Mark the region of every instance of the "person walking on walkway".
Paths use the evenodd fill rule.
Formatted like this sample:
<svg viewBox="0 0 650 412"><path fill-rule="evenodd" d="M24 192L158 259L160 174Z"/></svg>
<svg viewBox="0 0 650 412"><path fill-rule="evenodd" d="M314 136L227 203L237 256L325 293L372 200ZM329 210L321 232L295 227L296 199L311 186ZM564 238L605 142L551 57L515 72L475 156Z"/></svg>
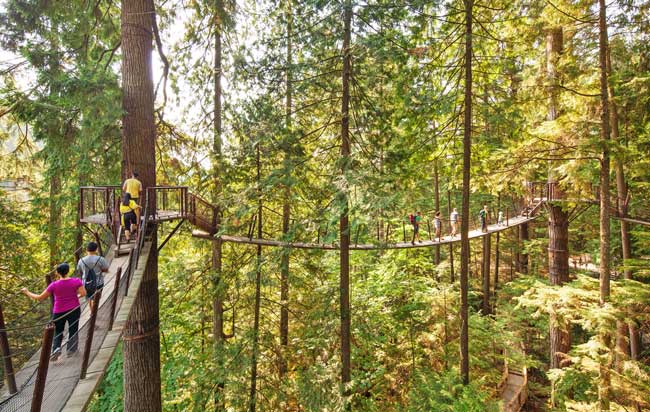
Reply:
<svg viewBox="0 0 650 412"><path fill-rule="evenodd" d="M413 226L413 236L411 244L415 244L416 238L419 243L421 243L419 232L419 228L422 217L421 216L421 212L419 211L414 216L413 214L409 215L409 218L410 222Z"/></svg>
<svg viewBox="0 0 650 412"><path fill-rule="evenodd" d="M52 312L52 319L55 325L55 334L53 342L51 358L55 361L60 357L64 330L66 322L68 326L67 355L71 356L76 353L78 345L78 338L77 334L79 326L79 321L81 313L79 298L87 295L81 279L73 277L69 279L68 275L70 268L69 263L61 263L56 267L56 272L61 278L53 282L40 294L31 293L27 288L22 288L21 292L34 300L41 301L51 296L54 296L54 303Z"/></svg>
<svg viewBox="0 0 650 412"><path fill-rule="evenodd" d="M497 225L500 226L504 226L504 216L503 211L499 210L498 213L498 218Z"/></svg>
<svg viewBox="0 0 650 412"><path fill-rule="evenodd" d="M84 286L86 290L86 298L92 311L96 300L95 293L103 288L104 284L104 278L103 273L108 272L109 266L105 258L98 254L98 244L94 242L89 242L86 249L87 255L81 259L79 261L76 268L76 273L79 274Z"/></svg>
<svg viewBox="0 0 650 412"><path fill-rule="evenodd" d="M489 211L487 205L484 205L482 209L479 212L479 216L481 227L482 232L486 233L488 232L489 216Z"/></svg>
<svg viewBox="0 0 650 412"><path fill-rule="evenodd" d="M141 191L142 193L142 183L138 179L139 174L135 171L131 173L131 177L125 180L122 187L123 192L128 193L133 201L137 203L139 202Z"/></svg>
<svg viewBox="0 0 650 412"><path fill-rule="evenodd" d="M441 218L441 213L437 210L434 217L434 220L435 238L437 238L439 242L443 239L441 236L442 223Z"/></svg>
<svg viewBox="0 0 650 412"><path fill-rule="evenodd" d="M457 209L455 207L450 215L450 219L451 231L450 235L452 238L456 236L458 227L459 215Z"/></svg>
<svg viewBox="0 0 650 412"><path fill-rule="evenodd" d="M124 193L122 202L120 204L120 212L122 215L122 224L127 242L130 240L130 236L133 231L134 234L137 230L137 225L140 219L140 206L136 202L132 200L130 194L128 193Z"/></svg>

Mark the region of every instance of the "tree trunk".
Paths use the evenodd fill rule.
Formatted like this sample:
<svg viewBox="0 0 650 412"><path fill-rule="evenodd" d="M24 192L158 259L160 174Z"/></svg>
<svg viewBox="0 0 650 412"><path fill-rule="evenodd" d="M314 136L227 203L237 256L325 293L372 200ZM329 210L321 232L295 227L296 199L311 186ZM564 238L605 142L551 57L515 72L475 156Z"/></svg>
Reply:
<svg viewBox="0 0 650 412"><path fill-rule="evenodd" d="M461 271L460 275L461 301L460 316L461 320L460 343L460 373L464 385L469 383L469 350L468 320L469 316L468 309L468 279L470 254L469 233L469 210L470 176L472 121L472 38L473 0L464 0L465 12L465 51L464 55L465 69L464 114L463 157L463 169L461 239Z"/></svg>
<svg viewBox="0 0 650 412"><path fill-rule="evenodd" d="M351 379L350 351L351 329L349 266L350 241L348 207L348 193L347 182L340 192L341 202L343 209L340 218L340 311L341 333L341 362L342 366L341 375L342 393L345 398L346 409L350 409L347 398L349 391L347 387ZM345 4L344 21L342 88L341 129L341 173L345 183L350 166L349 108L350 100L351 54L350 46L351 36L352 4L350 0L346 0Z"/></svg>
<svg viewBox="0 0 650 412"><path fill-rule="evenodd" d="M602 306L609 300L610 294L610 219L609 179L610 165L609 142L610 138L608 82L606 58L608 47L606 11L605 0L599 0L599 57L600 79L601 111L601 143L602 153L600 177L600 301ZM607 364L601 364L599 371L599 410L604 411L610 410L610 392L611 380L608 360ZM606 330L602 338L605 343L611 340ZM612 359L611 350L607 358Z"/></svg>
<svg viewBox="0 0 650 412"><path fill-rule="evenodd" d="M491 307L490 300L491 296L490 289L490 270L491 266L490 262L491 252L491 236L492 235L488 234L482 237L482 244L483 248L482 255L482 263L481 270L482 268L483 288L482 313L484 315L489 315L491 312Z"/></svg>
<svg viewBox="0 0 650 412"><path fill-rule="evenodd" d="M454 283L455 281L454 264L453 243L455 242L449 242L449 249L450 271L450 283ZM449 217L451 214L451 195L449 189L447 192L447 198L448 202L447 209L447 216Z"/></svg>
<svg viewBox="0 0 650 412"><path fill-rule="evenodd" d="M50 177L49 198L48 240L49 250L49 259L50 267L56 266L60 258L60 250L59 245L61 226L61 216L59 202L58 200L61 196L61 180L60 176L55 174Z"/></svg>
<svg viewBox="0 0 650 412"><path fill-rule="evenodd" d="M618 322L617 327L617 341L618 355L624 357L629 356L636 361L639 355L636 343L638 340L638 331L634 322L630 322L626 327L622 322ZM624 159L622 154L616 155L615 165L617 192L617 211L620 217L627 217L628 207L627 201L628 191L624 169ZM619 130L619 123L617 105L615 101L613 88L608 81L608 91L610 107L611 135L611 139L616 142L622 143ZM632 258L631 244L630 239L628 222L620 220L620 228L622 255L624 262ZM608 48L607 55L607 67L608 77L612 72L610 52ZM625 279L632 279L632 271L626 267L623 273ZM629 342L625 338L629 333ZM617 359L618 365L622 359Z"/></svg>
<svg viewBox="0 0 650 412"><path fill-rule="evenodd" d="M214 12L214 50L213 73L213 109L214 113L213 122L213 141L212 166L213 190L212 203L217 206L217 224L219 224L221 208L219 202L222 184L221 179L222 153L222 87L221 83L222 75L222 24L219 10L224 8L221 0L217 0ZM225 341L224 326L224 315L223 311L225 290L222 284L223 280L223 243L220 238L212 242L212 268L213 272L212 285L214 294L212 299L213 313L213 332L215 348L215 355L219 370L223 370L224 364L223 354ZM215 411L225 411L224 389L226 384L219 377L216 383L214 396L215 404Z"/></svg>
<svg viewBox="0 0 650 412"><path fill-rule="evenodd" d="M155 141L154 104L151 60L152 50L152 18L155 18L151 0L132 0L122 3L121 16L122 20L123 102L122 167L123 179L130 171L138 171L145 190L156 183L155 158ZM152 234L152 246L146 266L142 282L129 317L124 328L124 411L129 412L161 412L161 398L159 324L158 271L157 240L155 230ZM155 199L150 199L149 209L155 207Z"/></svg>
<svg viewBox="0 0 650 412"><path fill-rule="evenodd" d="M259 328L260 314L261 292L261 276L262 254L262 246L258 243L257 248L256 275L254 311L254 318L251 366L251 384L250 389L249 412L255 412L256 408L257 365L259 350ZM260 240L263 236L262 213L263 206L262 202L261 183L260 146L258 143L256 151L256 158L258 197L257 235Z"/></svg>
<svg viewBox="0 0 650 412"><path fill-rule="evenodd" d="M524 223L518 226L519 242L519 251L517 254L517 272L527 274L528 272L528 255L522 251L523 243L529 240L529 236L528 223Z"/></svg>
<svg viewBox="0 0 650 412"><path fill-rule="evenodd" d="M439 178L438 161L437 157L434 161L434 208L436 213L440 211L440 204L439 183ZM435 258L434 262L436 266L440 264L441 256L440 246L438 243L434 248Z"/></svg>
<svg viewBox="0 0 650 412"><path fill-rule="evenodd" d="M283 249L281 260L281 284L280 299L281 303L280 314L280 340L281 350L279 362L279 375L281 379L286 374L287 368L287 364L286 357L288 345L289 321L288 305L289 293L289 278L290 248ZM292 133L292 48L293 23L292 4L292 0L287 0L286 10L287 26L287 42L286 57L287 61L286 76L285 123L288 134ZM291 149L289 148L285 153L285 169L287 172L287 181L284 188L282 224L282 228L283 236L286 237L289 230L291 211L290 205L291 197L291 188L288 181L290 177L289 172L291 165Z"/></svg>

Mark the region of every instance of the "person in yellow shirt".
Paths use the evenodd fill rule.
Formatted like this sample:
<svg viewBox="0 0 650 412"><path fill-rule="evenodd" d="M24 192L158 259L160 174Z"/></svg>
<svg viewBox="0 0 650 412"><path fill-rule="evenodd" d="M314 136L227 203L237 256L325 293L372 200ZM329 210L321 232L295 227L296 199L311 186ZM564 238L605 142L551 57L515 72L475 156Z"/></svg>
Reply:
<svg viewBox="0 0 650 412"><path fill-rule="evenodd" d="M131 177L125 180L123 184L122 190L127 193L129 193L130 197L134 202L138 203L142 189L142 183L136 178L139 176L137 172L132 172Z"/></svg>
<svg viewBox="0 0 650 412"><path fill-rule="evenodd" d="M122 202L120 204L120 212L122 216L122 225L125 230L125 237L128 243L129 239L130 241L131 232L135 232L137 229L137 224L140 219L140 211L141 207L134 201L131 198L130 194L127 191L123 196Z"/></svg>

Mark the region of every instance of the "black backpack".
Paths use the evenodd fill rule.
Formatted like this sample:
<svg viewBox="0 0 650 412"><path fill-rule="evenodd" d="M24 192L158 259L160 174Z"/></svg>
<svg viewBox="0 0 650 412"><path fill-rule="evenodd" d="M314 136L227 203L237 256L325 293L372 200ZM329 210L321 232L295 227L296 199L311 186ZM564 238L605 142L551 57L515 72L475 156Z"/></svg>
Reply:
<svg viewBox="0 0 650 412"><path fill-rule="evenodd" d="M84 279L84 287L88 296L92 297L95 293L98 287L98 278L96 273L94 269L97 265L101 259L97 259L93 267L89 267L82 258L82 262L88 270Z"/></svg>

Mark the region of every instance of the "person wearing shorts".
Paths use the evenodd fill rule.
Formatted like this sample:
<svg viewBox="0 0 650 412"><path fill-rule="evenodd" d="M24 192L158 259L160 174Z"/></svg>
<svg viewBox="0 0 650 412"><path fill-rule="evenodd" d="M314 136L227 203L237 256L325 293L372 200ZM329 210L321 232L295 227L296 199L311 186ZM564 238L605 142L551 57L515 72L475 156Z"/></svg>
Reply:
<svg viewBox="0 0 650 412"><path fill-rule="evenodd" d="M139 221L140 207L136 202L132 200L130 194L128 193L124 193L122 202L120 204L120 212L122 215L122 224L127 242L130 240L131 233L136 231L138 222Z"/></svg>

